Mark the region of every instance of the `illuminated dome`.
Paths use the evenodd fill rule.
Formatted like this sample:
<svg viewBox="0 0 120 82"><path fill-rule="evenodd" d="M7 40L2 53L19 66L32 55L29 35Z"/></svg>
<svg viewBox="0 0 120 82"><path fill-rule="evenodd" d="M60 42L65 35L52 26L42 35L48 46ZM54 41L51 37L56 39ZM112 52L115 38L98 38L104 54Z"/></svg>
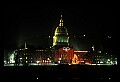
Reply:
<svg viewBox="0 0 120 82"><path fill-rule="evenodd" d="M55 36L63 35L61 36L65 35L68 35L68 32L66 27L57 27L55 31Z"/></svg>
<svg viewBox="0 0 120 82"><path fill-rule="evenodd" d="M56 29L53 37L53 46L57 45L68 46L69 44L69 38L67 28L63 26L62 14L61 17L59 25Z"/></svg>

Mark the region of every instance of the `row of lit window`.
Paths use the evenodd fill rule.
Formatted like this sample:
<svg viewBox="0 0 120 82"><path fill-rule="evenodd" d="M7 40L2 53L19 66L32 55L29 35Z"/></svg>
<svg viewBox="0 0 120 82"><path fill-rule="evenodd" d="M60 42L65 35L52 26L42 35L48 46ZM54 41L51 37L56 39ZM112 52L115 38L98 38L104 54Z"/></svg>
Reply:
<svg viewBox="0 0 120 82"><path fill-rule="evenodd" d="M68 42L68 40L59 39L58 42Z"/></svg>

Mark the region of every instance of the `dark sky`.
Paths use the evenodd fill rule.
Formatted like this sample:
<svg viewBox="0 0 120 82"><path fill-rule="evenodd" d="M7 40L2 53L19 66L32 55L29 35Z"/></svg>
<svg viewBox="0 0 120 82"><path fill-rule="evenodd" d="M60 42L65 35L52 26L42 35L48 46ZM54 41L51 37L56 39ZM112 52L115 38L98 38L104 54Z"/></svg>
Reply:
<svg viewBox="0 0 120 82"><path fill-rule="evenodd" d="M48 39L47 39L49 35L53 35L53 33L56 27L58 26L61 14L63 15L64 25L68 30L69 34L71 38L71 43L73 43L73 45L81 46L84 47L87 41L90 45L97 44L102 44L102 46L106 47L110 47L110 45L115 47L115 43L116 37L115 39L116 27L116 9L114 5L108 4L98 4L78 3L53 3L34 3L32 4L6 4L4 7L4 26L5 24L4 31L4 48L6 48L17 47L21 45L22 45L26 40L28 44L35 45L42 45L42 47L44 43L46 44L48 43ZM82 36L85 34L89 39L89 41L86 40L84 41ZM74 35L77 36L78 39L72 38ZM108 38L109 35L112 38ZM110 41L110 42L106 42L108 41ZM82 42L83 39L83 44Z"/></svg>

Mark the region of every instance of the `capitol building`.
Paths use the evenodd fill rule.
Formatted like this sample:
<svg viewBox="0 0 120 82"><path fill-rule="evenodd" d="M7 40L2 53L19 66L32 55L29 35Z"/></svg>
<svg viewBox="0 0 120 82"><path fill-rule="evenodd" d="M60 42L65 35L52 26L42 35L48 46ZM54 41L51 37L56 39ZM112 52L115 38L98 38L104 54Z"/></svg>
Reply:
<svg viewBox="0 0 120 82"><path fill-rule="evenodd" d="M30 51L29 47L26 46L27 41L26 43L25 41L25 47L20 49L17 49L12 52L8 55L9 57L8 56L8 60L7 62L4 58L4 63L14 63L15 65L26 64L32 65L33 63L38 65L55 64L74 64L87 65L85 64L90 65L97 65L104 64L108 65L108 64L110 65L117 64L117 58L110 54L110 55L104 52L98 51L95 50L94 46L92 46L92 51L85 50L87 51L74 50L74 47L72 46L70 46L70 40L69 33L67 29L64 25L63 18L61 14L60 21L54 32L52 45L49 49L42 50L42 49L33 50L33 52Z"/></svg>

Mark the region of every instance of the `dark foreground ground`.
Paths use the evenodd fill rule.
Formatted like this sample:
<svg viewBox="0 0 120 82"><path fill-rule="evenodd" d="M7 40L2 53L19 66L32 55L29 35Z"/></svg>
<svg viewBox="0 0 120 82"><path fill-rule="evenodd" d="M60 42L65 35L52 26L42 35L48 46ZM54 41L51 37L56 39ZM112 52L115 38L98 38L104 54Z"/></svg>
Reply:
<svg viewBox="0 0 120 82"><path fill-rule="evenodd" d="M28 66L12 67L3 67L3 72L1 74L3 79L6 80L12 81L16 81L16 82L20 80L42 80L40 81L47 80L65 80L63 79L68 80L90 80L88 81L93 80L117 80L119 77L118 70L117 66L97 66L81 65L57 65L55 66L30 66L26 67Z"/></svg>

